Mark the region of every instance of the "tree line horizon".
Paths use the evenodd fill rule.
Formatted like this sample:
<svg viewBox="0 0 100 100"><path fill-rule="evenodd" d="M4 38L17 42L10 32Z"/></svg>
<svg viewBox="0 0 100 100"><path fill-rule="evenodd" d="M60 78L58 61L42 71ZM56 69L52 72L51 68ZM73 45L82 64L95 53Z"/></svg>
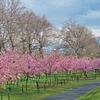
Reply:
<svg viewBox="0 0 100 100"><path fill-rule="evenodd" d="M33 12L35 11L30 10L19 0L0 0L0 43L0 52L6 52L6 48L11 48L9 49L14 50L14 48L16 48L24 53L27 51L30 55L34 52L36 55L37 56L41 56L39 57L43 58L43 52L49 51L50 52L54 52L66 55L73 55L78 57L82 57L87 56L92 58L100 56L100 37L97 37L97 38L92 34L92 30L87 27L83 25L77 24L75 18L70 18L63 22L63 27L62 25L61 29L57 28L55 28L45 15L38 15Z"/></svg>

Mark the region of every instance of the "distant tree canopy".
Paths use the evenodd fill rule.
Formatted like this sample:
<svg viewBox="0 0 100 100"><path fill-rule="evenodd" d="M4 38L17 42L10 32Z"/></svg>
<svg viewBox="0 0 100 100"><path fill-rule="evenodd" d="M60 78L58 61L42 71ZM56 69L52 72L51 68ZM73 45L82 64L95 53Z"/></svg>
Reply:
<svg viewBox="0 0 100 100"><path fill-rule="evenodd" d="M80 25L76 24L75 20L71 18L69 19L63 23L63 26L61 32L63 36L63 44L65 47L65 48L69 49L69 51L79 57L89 55L89 56L92 55L92 57L94 52L94 55L96 51L96 53L98 52L98 48L99 44L98 43L92 34L92 31L85 26Z"/></svg>
<svg viewBox="0 0 100 100"><path fill-rule="evenodd" d="M5 51L7 50L4 48L9 48L13 50L15 47L20 50L23 51L23 54L26 50L31 55L32 52L34 52L39 56L43 58L43 52L45 51L44 47L45 48L51 47L49 48L56 47L52 49L58 48L57 49L56 51L58 51L61 53L62 50L60 49L63 47L66 54L73 54L79 57L88 55L86 56L96 57L99 53L100 47L99 47L100 45L93 35L92 36L92 31L85 26L80 25L76 24L75 20L73 19L69 19L63 23L63 26L61 30L54 27L51 23L46 17L47 16L43 15L41 16L36 14L32 11L31 11L20 2L20 0L0 0L0 52ZM54 50L53 51L54 53Z"/></svg>

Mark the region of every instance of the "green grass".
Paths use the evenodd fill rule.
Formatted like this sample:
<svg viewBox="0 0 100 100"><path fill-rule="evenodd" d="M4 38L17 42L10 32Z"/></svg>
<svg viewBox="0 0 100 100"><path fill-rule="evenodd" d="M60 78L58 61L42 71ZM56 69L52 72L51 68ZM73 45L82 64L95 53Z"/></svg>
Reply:
<svg viewBox="0 0 100 100"><path fill-rule="evenodd" d="M100 100L100 87L97 87L97 88L89 92L77 99L78 100Z"/></svg>
<svg viewBox="0 0 100 100"><path fill-rule="evenodd" d="M20 81L18 85L14 85L14 88L13 85L10 83L6 85L6 89L0 89L1 93L2 91L3 99L1 100L8 100L9 87L10 85L11 87L10 98L9 100L42 100L44 98L60 93L67 90L81 85L86 83L98 80L100 80L99 75L95 80L94 77L90 78L92 77L87 78L81 77L82 78L78 80L74 78L70 77L72 75L69 75L69 80L68 80L64 83L63 81L61 85L61 81L59 81L63 78L64 80L65 76L62 77L58 76L58 80L59 80L58 84L53 83L55 82L54 79L55 81L54 77L51 78L52 82L51 86L49 85L47 84L49 83L45 83L46 77L44 76L41 77L41 79L33 79L35 78L31 79L31 77L28 82L28 91L25 90L25 80L21 81ZM36 85L36 80L39 80L40 91L37 90ZM22 94L22 84L24 87L24 91ZM44 89L44 83L46 87L45 91ZM50 77L48 79L50 82Z"/></svg>

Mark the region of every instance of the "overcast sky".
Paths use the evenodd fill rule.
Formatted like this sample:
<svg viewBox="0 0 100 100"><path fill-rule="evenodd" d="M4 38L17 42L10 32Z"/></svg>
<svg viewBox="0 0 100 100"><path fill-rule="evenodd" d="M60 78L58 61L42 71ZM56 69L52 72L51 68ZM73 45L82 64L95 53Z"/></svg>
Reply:
<svg viewBox="0 0 100 100"><path fill-rule="evenodd" d="M56 27L58 28L62 27L62 23L68 19L69 18L75 17L73 18L75 18L77 23L83 25L84 25L92 29L93 30L93 34L96 36L100 36L100 0L21 0L27 7L37 14L43 15L47 15L46 16L51 23Z"/></svg>

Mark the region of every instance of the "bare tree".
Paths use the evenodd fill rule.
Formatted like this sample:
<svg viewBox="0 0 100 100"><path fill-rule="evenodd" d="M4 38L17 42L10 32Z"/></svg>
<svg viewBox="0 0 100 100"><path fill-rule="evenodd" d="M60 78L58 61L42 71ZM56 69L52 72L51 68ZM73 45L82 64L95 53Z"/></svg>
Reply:
<svg viewBox="0 0 100 100"><path fill-rule="evenodd" d="M32 50L33 46L32 48L33 44L32 46L33 42L35 30L35 26L34 28L35 21L37 17L35 13L31 11L26 11L22 13L24 14L21 15L21 19L19 20L20 22L19 27L21 31L20 36L20 41L21 45L19 46L22 46L23 51L24 51L28 50L30 55L32 52Z"/></svg>
<svg viewBox="0 0 100 100"><path fill-rule="evenodd" d="M33 51L37 51L34 49L37 49L40 56L41 57L43 58L43 47L48 46L50 42L50 38L51 34L50 32L52 28L52 26L50 22L49 22L45 16L38 16L32 11L28 11L28 10L24 12L23 13L21 16L20 24L19 27L21 30L20 38L21 42L21 44L23 51L28 50L30 55Z"/></svg>
<svg viewBox="0 0 100 100"><path fill-rule="evenodd" d="M39 51L41 57L43 58L43 49L45 46L49 46L50 44L50 39L52 35L51 30L52 30L52 26L50 22L47 20L46 16L43 15L42 17L38 16L38 17L35 24L35 33L34 44L35 42L38 47Z"/></svg>
<svg viewBox="0 0 100 100"><path fill-rule="evenodd" d="M93 47L91 45L92 42L92 45L95 45L95 41L94 43L95 40L92 34L92 31L89 29L87 27L76 24L75 20L74 19L70 19L66 21L65 21L63 25L63 27L61 31L61 32L63 36L63 42L65 46L65 48L66 46L68 50L69 48L69 52L70 50L72 54L73 53L77 56L79 57L82 56L83 51L85 51L85 54L89 49L89 47Z"/></svg>
<svg viewBox="0 0 100 100"><path fill-rule="evenodd" d="M6 50L5 47L5 46L7 42L7 36L5 27L6 23L6 5L5 0L0 0L0 51L4 50L2 51Z"/></svg>
<svg viewBox="0 0 100 100"><path fill-rule="evenodd" d="M100 57L100 37L95 37L96 43L96 47L92 50L95 50L95 53L92 53L93 57L95 56L96 57Z"/></svg>
<svg viewBox="0 0 100 100"><path fill-rule="evenodd" d="M20 33L20 31L18 25L19 24L18 21L21 17L21 14L25 8L26 7L21 6L21 4L19 0L7 0L6 2L5 0L6 7L5 12L6 10L6 16L5 14L6 18L5 17L6 21L5 28L7 36L8 45L11 49L15 49L13 48L18 45L18 41L19 37L18 37Z"/></svg>
<svg viewBox="0 0 100 100"><path fill-rule="evenodd" d="M7 46L12 49L14 49L14 47L16 47L23 50L25 52L27 50L28 50L30 55L32 53L34 48L37 47L39 53L42 58L43 58L43 49L44 47L49 45L50 41L51 32L50 34L50 32L52 28L52 26L51 24L43 14L43 16L39 16L37 15L32 11L27 10L26 7L21 4L20 0L0 0L0 12L1 16L0 17L0 52L3 47L4 50L5 46Z"/></svg>

